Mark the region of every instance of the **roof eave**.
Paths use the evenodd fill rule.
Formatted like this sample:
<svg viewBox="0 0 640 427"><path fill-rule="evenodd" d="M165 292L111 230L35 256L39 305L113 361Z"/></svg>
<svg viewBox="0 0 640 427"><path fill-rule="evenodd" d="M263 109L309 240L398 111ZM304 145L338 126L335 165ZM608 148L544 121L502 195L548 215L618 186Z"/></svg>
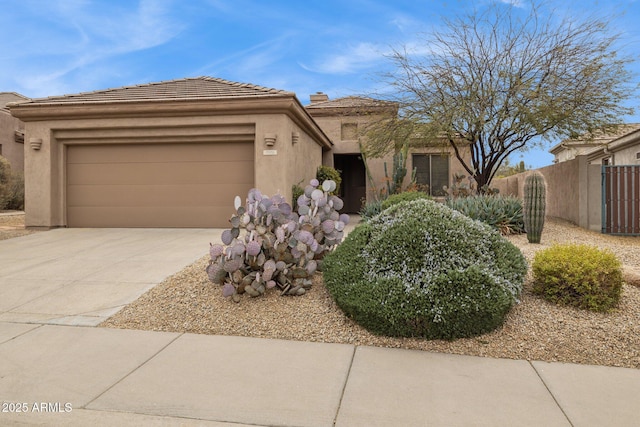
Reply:
<svg viewBox="0 0 640 427"><path fill-rule="evenodd" d="M640 129L634 131L624 135L612 141L608 144L608 148L612 151L617 151L628 147L636 144L640 144Z"/></svg>
<svg viewBox="0 0 640 427"><path fill-rule="evenodd" d="M48 120L112 118L180 117L195 115L271 114L278 113L285 114L316 139L320 145L327 149L331 148L333 144L292 93L227 97L205 98L112 101L104 102L80 102L22 103L13 104L9 106L12 115L26 122Z"/></svg>
<svg viewBox="0 0 640 427"><path fill-rule="evenodd" d="M9 105L9 109L14 116L26 121L59 119L137 117L168 116L182 116L204 111L208 113L226 113L240 111L256 110L261 111L284 100L293 98L290 94L276 95L271 94L264 96L227 97L205 98L171 99L119 100L95 102L68 102L32 103L21 103Z"/></svg>

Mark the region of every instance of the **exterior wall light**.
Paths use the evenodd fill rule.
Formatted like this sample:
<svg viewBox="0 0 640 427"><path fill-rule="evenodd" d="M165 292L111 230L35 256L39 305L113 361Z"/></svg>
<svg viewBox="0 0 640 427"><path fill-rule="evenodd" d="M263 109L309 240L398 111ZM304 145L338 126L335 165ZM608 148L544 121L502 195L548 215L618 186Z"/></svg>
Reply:
<svg viewBox="0 0 640 427"><path fill-rule="evenodd" d="M42 146L42 142L43 142L41 138L30 138L29 141L30 145L33 150L40 150Z"/></svg>
<svg viewBox="0 0 640 427"><path fill-rule="evenodd" d="M298 132L292 132L292 144L295 144L299 142L300 137L300 133Z"/></svg>
<svg viewBox="0 0 640 427"><path fill-rule="evenodd" d="M266 146L271 147L275 145L277 139L277 135L274 133L265 133L264 136L264 141Z"/></svg>

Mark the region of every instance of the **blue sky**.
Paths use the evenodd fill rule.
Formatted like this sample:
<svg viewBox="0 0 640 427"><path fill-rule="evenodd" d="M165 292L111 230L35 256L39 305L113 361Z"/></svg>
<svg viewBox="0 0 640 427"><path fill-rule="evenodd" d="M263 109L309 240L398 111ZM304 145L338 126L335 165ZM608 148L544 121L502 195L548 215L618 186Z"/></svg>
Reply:
<svg viewBox="0 0 640 427"><path fill-rule="evenodd" d="M0 52L0 91L12 91L31 97L42 97L204 75L293 91L304 105L309 102L309 94L322 90L332 98L357 94L373 93L384 89L378 75L391 66L385 55L395 48L420 46L421 35L442 26L442 17L452 17L486 5L489 0L113 0L0 0L0 33L4 44ZM544 9L560 16L564 14L574 17L612 16L614 29L622 34L623 50L640 57L640 0L550 0ZM546 152L549 147L532 150L512 159L536 167L551 164L552 156ZM530 7L528 0L502 0L524 9ZM640 114L623 119L628 122L640 122ZM640 64L633 67L640 77Z"/></svg>

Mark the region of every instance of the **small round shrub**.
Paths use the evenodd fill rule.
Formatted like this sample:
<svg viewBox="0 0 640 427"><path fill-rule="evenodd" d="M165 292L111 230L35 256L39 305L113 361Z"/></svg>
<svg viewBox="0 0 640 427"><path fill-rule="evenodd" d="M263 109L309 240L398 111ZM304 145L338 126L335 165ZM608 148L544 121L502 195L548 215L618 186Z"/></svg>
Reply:
<svg viewBox="0 0 640 427"><path fill-rule="evenodd" d="M323 269L325 285L341 309L350 317L373 333L390 336L423 337L430 339L451 339L474 336L493 330L503 323L505 317L520 293L527 269L526 261L519 250L487 225L473 220L439 203L424 199L394 205L352 231L341 245L325 257Z"/></svg>
<svg viewBox="0 0 640 427"><path fill-rule="evenodd" d="M559 304L600 312L608 311L617 305L621 296L623 279L621 265L619 261L611 251L599 249L593 246L578 244L562 244L549 247L536 253L532 264L533 278L533 292L542 296L547 300Z"/></svg>
<svg viewBox="0 0 640 427"><path fill-rule="evenodd" d="M427 199L431 200L432 198L429 194L419 191L406 191L401 193L391 195L386 198L381 204L381 209L384 210L394 205L407 201L411 201L419 199Z"/></svg>
<svg viewBox="0 0 640 427"><path fill-rule="evenodd" d="M321 183L327 180L333 180L336 184L336 189L331 193L336 195L340 194L341 184L342 180L340 171L330 166L323 165L317 168L316 175L316 179Z"/></svg>

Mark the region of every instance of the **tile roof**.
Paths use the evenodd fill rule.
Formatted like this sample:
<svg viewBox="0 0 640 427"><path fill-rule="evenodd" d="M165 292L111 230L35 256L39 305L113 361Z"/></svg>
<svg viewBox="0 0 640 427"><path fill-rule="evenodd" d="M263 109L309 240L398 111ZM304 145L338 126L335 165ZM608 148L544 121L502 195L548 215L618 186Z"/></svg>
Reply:
<svg viewBox="0 0 640 427"><path fill-rule="evenodd" d="M264 87L251 84L234 82L206 76L188 78L109 89L74 94L33 99L25 104L59 104L119 102L136 101L183 100L244 98L278 96L286 95L295 96L292 92Z"/></svg>
<svg viewBox="0 0 640 427"><path fill-rule="evenodd" d="M0 109L7 109L6 105L11 102L14 102L28 100L29 98L14 92L0 92Z"/></svg>
<svg viewBox="0 0 640 427"><path fill-rule="evenodd" d="M640 129L640 124L636 123L632 123L628 124L623 124L608 132L595 132L591 135L587 135L580 137L576 139L571 139L564 141L568 143L575 142L584 142L597 144L597 143L601 144L610 142L622 136Z"/></svg>
<svg viewBox="0 0 640 427"><path fill-rule="evenodd" d="M364 97L352 96L346 96L348 97L337 98L333 100L314 102L305 106L306 109L311 110L315 109L338 108L354 108L377 107L390 107L396 105L393 102Z"/></svg>
<svg viewBox="0 0 640 427"><path fill-rule="evenodd" d="M555 145L549 150L550 153L557 154L567 148L576 146L587 147L593 146L596 151L600 147L616 140L636 131L640 130L640 123L631 123L627 124L621 124L616 128L606 133L601 131L595 132L591 135L584 135L574 139L566 139Z"/></svg>

